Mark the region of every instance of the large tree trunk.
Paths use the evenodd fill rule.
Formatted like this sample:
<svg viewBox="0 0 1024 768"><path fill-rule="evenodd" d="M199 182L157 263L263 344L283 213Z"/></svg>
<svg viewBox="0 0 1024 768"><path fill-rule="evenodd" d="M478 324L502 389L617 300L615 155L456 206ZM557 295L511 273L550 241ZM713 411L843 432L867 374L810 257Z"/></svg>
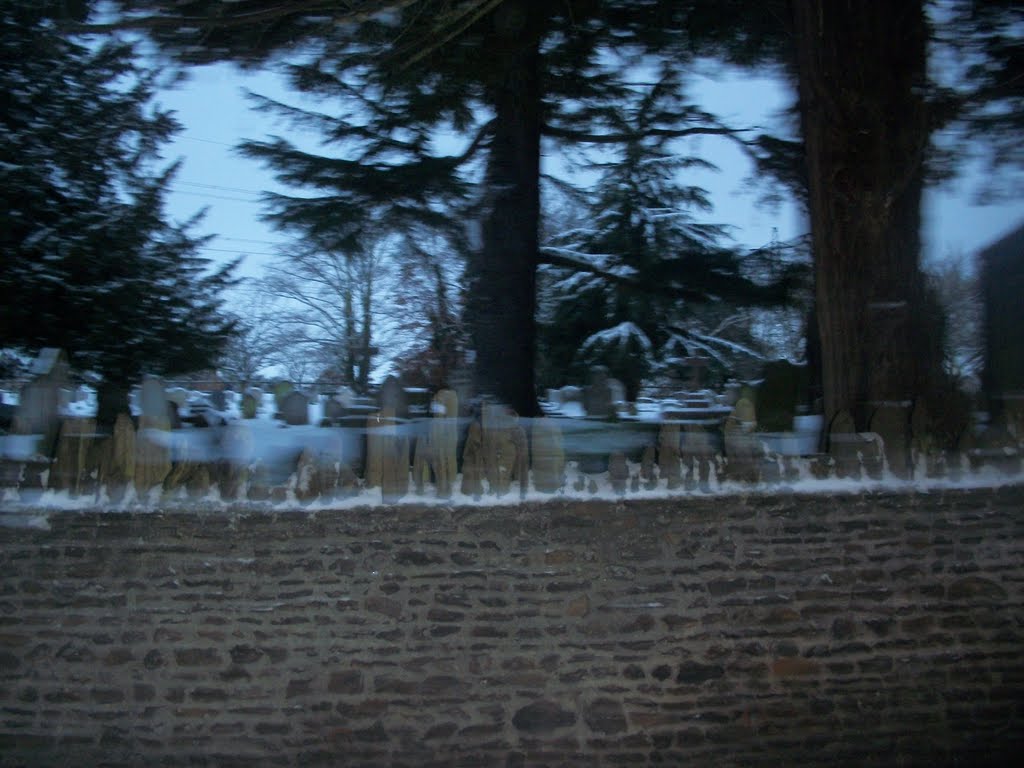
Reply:
<svg viewBox="0 0 1024 768"><path fill-rule="evenodd" d="M926 394L939 362L928 326L923 275L919 269L922 189L929 134L925 102L927 25L921 0L894 0L885 3L856 0L794 0L798 79L809 174L809 201L816 279L816 298L826 422L842 411L850 412L858 429L867 430L879 408L895 409L907 417L912 402Z"/></svg>
<svg viewBox="0 0 1024 768"><path fill-rule="evenodd" d="M496 118L486 177L487 204L482 229L482 245L469 264L470 283L467 299L467 319L475 352L474 383L478 394L494 398L514 408L520 415L530 416L538 414L535 386L535 293L538 256L541 101L539 39L542 13L520 0L504 3L494 14L493 47L488 53L502 64L500 78L490 86L490 95Z"/></svg>

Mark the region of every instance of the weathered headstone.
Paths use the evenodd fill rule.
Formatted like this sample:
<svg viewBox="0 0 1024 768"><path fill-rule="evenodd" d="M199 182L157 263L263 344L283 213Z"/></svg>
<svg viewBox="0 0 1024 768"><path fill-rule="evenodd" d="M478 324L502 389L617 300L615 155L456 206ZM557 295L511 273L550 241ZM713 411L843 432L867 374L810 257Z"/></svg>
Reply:
<svg viewBox="0 0 1024 768"><path fill-rule="evenodd" d="M528 485L528 451L525 432L519 424L518 416L512 409L500 404L484 404L481 419L483 439L484 473L489 485L491 492L501 496L508 492L513 481L519 480L521 493L524 496Z"/></svg>
<svg viewBox="0 0 1024 768"><path fill-rule="evenodd" d="M608 369L602 366L597 366L591 372L589 382L583 393L583 403L587 416L591 418L610 419L616 417L612 388L609 383Z"/></svg>
<svg viewBox="0 0 1024 768"><path fill-rule="evenodd" d="M758 482L761 478L762 462L764 458L764 450L760 440L753 434L758 422L753 401L746 397L741 397L737 402L731 414L726 420L723 430L723 441L727 461L726 469L730 479L746 482Z"/></svg>
<svg viewBox="0 0 1024 768"><path fill-rule="evenodd" d="M766 363L762 370L762 380L756 389L756 403L758 430L770 432L785 432L793 429L793 422L798 406L808 399L810 377L806 365L795 365L785 360L778 360Z"/></svg>
<svg viewBox="0 0 1024 768"><path fill-rule="evenodd" d="M392 375L386 378L379 389L377 401L378 407L381 411L389 410L393 413L395 418L403 419L408 417L408 406L406 393L397 377Z"/></svg>
<svg viewBox="0 0 1024 768"><path fill-rule="evenodd" d="M286 424L294 426L307 425L309 422L309 399L305 394L296 390L293 390L285 395L281 400L280 407L280 411L282 419Z"/></svg>
<svg viewBox="0 0 1024 768"><path fill-rule="evenodd" d="M279 414L282 411L283 401L286 396L295 389L294 385L290 382L285 380L281 380L274 383L272 387L272 392L274 396L276 409Z"/></svg>
<svg viewBox="0 0 1024 768"><path fill-rule="evenodd" d="M135 485L137 493L141 496L162 483L171 471L170 426L167 410L167 399L162 382L154 377L147 377L143 382L139 395L139 403L141 411L139 418L139 427L135 443Z"/></svg>
<svg viewBox="0 0 1024 768"><path fill-rule="evenodd" d="M344 404L333 396L325 398L323 405L323 426L337 426L340 421L346 414L347 410Z"/></svg>
<svg viewBox="0 0 1024 768"><path fill-rule="evenodd" d="M666 422L661 425L658 437L658 449L657 456L659 471L659 477L666 480L668 489L675 489L679 487L681 482L680 447L680 428L678 423L670 423Z"/></svg>
<svg viewBox="0 0 1024 768"><path fill-rule="evenodd" d="M37 452L46 457L53 456L61 421L60 410L62 396L61 392L68 387L68 361L64 352L56 348L44 348L31 366L29 372L34 378L22 389L18 407L13 418L12 433L18 435L38 435Z"/></svg>
<svg viewBox="0 0 1024 768"><path fill-rule="evenodd" d="M625 455L620 452L613 452L609 458L609 480L615 493L620 495L624 495L629 481L629 473L628 464Z"/></svg>
<svg viewBox="0 0 1024 768"><path fill-rule="evenodd" d="M383 502L388 503L396 501L408 493L410 474L410 445L408 436L398 431L398 421L391 409L384 409L378 413L371 415L367 421L367 454L366 487L381 487Z"/></svg>
<svg viewBox="0 0 1024 768"><path fill-rule="evenodd" d="M555 419L541 418L533 421L531 433L531 453L533 482L536 490L546 493L555 493L565 485L565 458L561 432Z"/></svg>
<svg viewBox="0 0 1024 768"><path fill-rule="evenodd" d="M234 421L225 429L220 440L220 451L221 459L219 463L218 482L221 498L227 500L233 500L239 498L248 479L249 467L253 459L254 445L252 431L244 421Z"/></svg>

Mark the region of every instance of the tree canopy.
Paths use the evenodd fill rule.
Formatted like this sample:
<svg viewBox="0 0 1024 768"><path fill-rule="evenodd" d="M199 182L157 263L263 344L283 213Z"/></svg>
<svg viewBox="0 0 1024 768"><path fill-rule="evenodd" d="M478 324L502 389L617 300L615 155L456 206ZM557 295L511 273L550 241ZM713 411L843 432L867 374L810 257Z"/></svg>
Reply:
<svg viewBox="0 0 1024 768"><path fill-rule="evenodd" d="M215 268L198 254L204 240L190 234L195 221L176 224L164 216L163 203L175 166L160 170L154 166L158 149L178 127L170 115L151 108L153 77L138 67L130 45L111 40L99 46L87 46L62 34L51 17L61 4L36 4L4 0L0 5L0 40L5 64L0 73L0 193L2 200L0 242L5 256L0 272L0 343L32 350L49 345L67 349L77 369L95 374L106 386L125 388L146 372L160 374L191 371L211 364L232 328L221 314L221 291L230 283L231 265Z"/></svg>

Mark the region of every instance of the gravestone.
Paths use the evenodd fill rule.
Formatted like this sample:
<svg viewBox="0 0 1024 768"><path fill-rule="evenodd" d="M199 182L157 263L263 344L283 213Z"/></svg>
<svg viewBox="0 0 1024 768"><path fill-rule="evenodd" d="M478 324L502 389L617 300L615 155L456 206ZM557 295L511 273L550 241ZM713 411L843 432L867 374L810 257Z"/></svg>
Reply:
<svg viewBox="0 0 1024 768"><path fill-rule="evenodd" d="M293 426L307 425L309 422L309 398L304 394L296 390L292 390L285 395L281 400L280 405L280 412L282 420L287 424Z"/></svg>
<svg viewBox="0 0 1024 768"><path fill-rule="evenodd" d="M275 400L275 405L278 413L282 412L283 401L285 397L295 389L292 383L288 381L282 380L277 382L273 385L272 390Z"/></svg>
<svg viewBox="0 0 1024 768"><path fill-rule="evenodd" d="M225 410L227 406L227 393L223 390L216 390L208 393L208 397L211 404L216 410L221 411Z"/></svg>
<svg viewBox="0 0 1024 768"><path fill-rule="evenodd" d="M756 402L758 426L759 431L776 432L786 432L793 429L793 422L798 406L807 402L810 384L810 377L807 365L795 365L786 360L778 360L766 363L762 370L762 382L756 386Z"/></svg>
<svg viewBox="0 0 1024 768"><path fill-rule="evenodd" d="M484 473L492 493L502 496L509 490L513 481L519 480L524 496L528 481L528 459L525 433L519 422L517 414L505 405L485 403L482 410L481 421L483 436Z"/></svg>
<svg viewBox="0 0 1024 768"><path fill-rule="evenodd" d="M828 435L828 453L833 462L836 476L840 478L860 479L864 470L876 477L880 477L883 460L882 444L874 433L857 433L852 415L847 411L841 411L833 418Z"/></svg>
<svg viewBox="0 0 1024 768"><path fill-rule="evenodd" d="M703 383L704 372L708 367L710 362L709 358L698 356L687 357L682 361L685 366L687 371L686 384L690 391L699 391Z"/></svg>
<svg viewBox="0 0 1024 768"><path fill-rule="evenodd" d="M67 357L63 350L55 348L44 348L32 364L29 372L34 378L22 389L19 404L13 419L12 433L18 435L38 435L37 453L52 458L60 426L61 391L69 386Z"/></svg>
<svg viewBox="0 0 1024 768"><path fill-rule="evenodd" d="M625 455L620 452L613 452L609 458L609 480L614 492L619 495L624 495L629 481L629 473L628 464Z"/></svg>
<svg viewBox="0 0 1024 768"><path fill-rule="evenodd" d="M365 479L367 488L380 487L384 503L393 503L408 493L410 474L410 441L407 435L399 431L399 423L391 409L384 409L367 419L367 454Z"/></svg>
<svg viewBox="0 0 1024 768"><path fill-rule="evenodd" d="M251 389L242 396L241 409L243 419L253 419L257 417L261 396L256 395Z"/></svg>
<svg viewBox="0 0 1024 768"><path fill-rule="evenodd" d="M591 418L607 419L614 418L616 414L613 399L613 394L607 368L600 365L591 370L589 385L584 389L583 398L583 404L587 416Z"/></svg>
<svg viewBox="0 0 1024 768"><path fill-rule="evenodd" d="M730 479L746 482L757 482L761 479L762 461L764 457L763 443L753 434L758 424L757 413L752 400L746 397L740 397L723 428L723 442L727 461L726 470Z"/></svg>
<svg viewBox="0 0 1024 768"><path fill-rule="evenodd" d="M680 425L676 423L667 422L662 424L659 432L657 457L659 472L659 477L666 480L668 489L677 489L681 483L681 476Z"/></svg>
<svg viewBox="0 0 1024 768"><path fill-rule="evenodd" d="M135 484L137 493L141 496L163 482L171 470L170 425L167 408L168 401L162 381L155 377L145 377L138 398L140 410L139 427L135 443Z"/></svg>
<svg viewBox="0 0 1024 768"><path fill-rule="evenodd" d="M539 491L546 493L555 493L565 485L565 458L561 432L555 419L540 418L533 421L531 433L531 456L534 487Z"/></svg>
<svg viewBox="0 0 1024 768"><path fill-rule="evenodd" d="M408 417L408 404L406 394L398 378L392 375L387 377L379 389L377 401L378 408L382 411L389 410L393 413L395 418L403 419Z"/></svg>
<svg viewBox="0 0 1024 768"><path fill-rule="evenodd" d="M325 426L337 426L347 413L347 410L344 404L333 396L326 398L323 404L323 420L322 424Z"/></svg>

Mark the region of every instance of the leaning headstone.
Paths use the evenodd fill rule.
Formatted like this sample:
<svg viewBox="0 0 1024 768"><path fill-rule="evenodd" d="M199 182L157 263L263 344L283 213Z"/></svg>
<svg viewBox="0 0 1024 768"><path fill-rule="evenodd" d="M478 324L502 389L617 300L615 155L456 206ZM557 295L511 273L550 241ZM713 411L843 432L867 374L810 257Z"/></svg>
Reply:
<svg viewBox="0 0 1024 768"><path fill-rule="evenodd" d="M154 377L147 377L143 382L139 395L139 404L141 410L135 444L135 484L137 493L141 496L162 483L171 471L170 422L167 411L167 399L162 382Z"/></svg>
<svg viewBox="0 0 1024 768"><path fill-rule="evenodd" d="M546 418L540 418L533 421L531 433L531 453L533 482L536 490L546 493L558 492L565 484L565 458L561 432L555 420Z"/></svg>
<svg viewBox="0 0 1024 768"><path fill-rule="evenodd" d="M608 370L602 366L598 366L591 371L589 385L584 389L583 398L583 403L587 416L591 418L609 419L615 417L616 413L613 401L612 388L609 383Z"/></svg>
<svg viewBox="0 0 1024 768"><path fill-rule="evenodd" d="M16 435L38 435L37 453L49 457L53 456L57 437L60 430L61 391L68 387L68 361L64 352L56 348L44 348L31 366L29 372L34 378L22 389L18 407L13 418L12 433Z"/></svg>
<svg viewBox="0 0 1024 768"><path fill-rule="evenodd" d="M309 400L305 394L294 389L283 397L280 404L280 411L282 419L286 424L294 426L307 425L309 422Z"/></svg>

